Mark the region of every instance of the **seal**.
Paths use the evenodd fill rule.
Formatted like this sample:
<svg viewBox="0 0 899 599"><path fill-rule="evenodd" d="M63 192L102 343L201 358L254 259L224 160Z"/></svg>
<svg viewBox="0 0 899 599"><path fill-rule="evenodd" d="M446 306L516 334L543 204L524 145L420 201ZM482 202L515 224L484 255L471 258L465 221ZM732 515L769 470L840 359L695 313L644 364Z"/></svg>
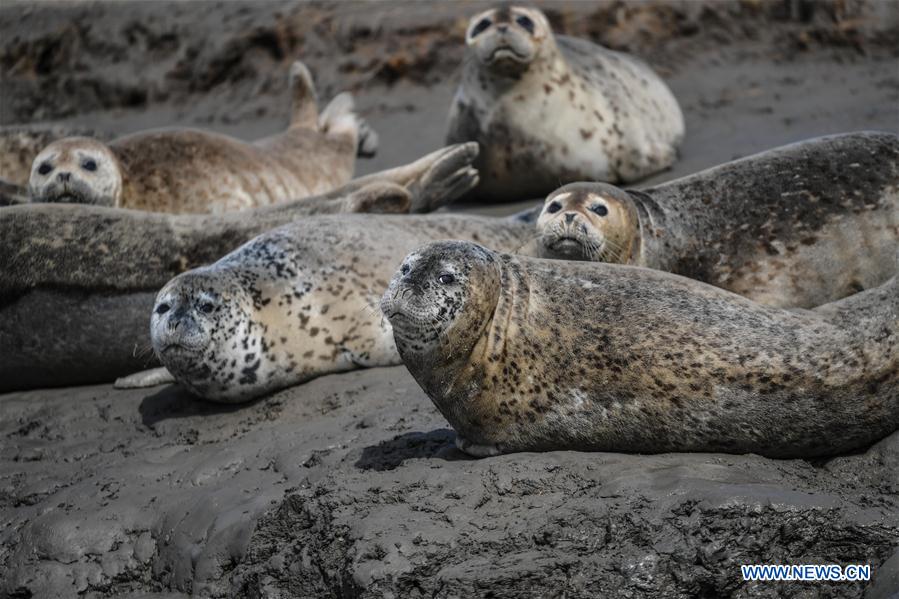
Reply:
<svg viewBox="0 0 899 599"><path fill-rule="evenodd" d="M112 137L106 133L82 127L70 127L59 125L19 125L15 126L0 127L0 179L11 186L26 187L29 181L32 165L35 158L47 145L62 138L77 136L87 136L99 139L108 139Z"/></svg>
<svg viewBox="0 0 899 599"><path fill-rule="evenodd" d="M631 182L669 167L675 161L684 133L684 119L677 101L662 80L644 63L632 56L607 49L585 40L554 35L544 14L537 9L512 6L484 11L471 19L466 36L467 48L461 83L451 104L447 137L450 142L477 141L482 147L478 165L482 181L473 196L488 200L518 200L545 195L563 183L581 180Z"/></svg>
<svg viewBox="0 0 899 599"><path fill-rule="evenodd" d="M764 304L782 307L814 307L881 284L896 273L895 249L899 244L899 135L879 132L862 132L818 138L777 148L647 189L626 190L602 183L575 183L564 186L548 195L537 223L537 240L524 248L522 253L544 258L598 261L637 265L671 272L719 286Z"/></svg>
<svg viewBox="0 0 899 599"><path fill-rule="evenodd" d="M0 345L5 350L0 365L0 391L107 381L158 364L150 348L149 325L155 297L160 288L179 273L215 261L257 235L306 216L360 211L393 212L432 210L468 191L477 183L477 172L470 166L477 153L476 143L441 149L410 164L360 178L328 194L267 207L219 215L173 215L76 204L32 204L0 208Z"/></svg>
<svg viewBox="0 0 899 599"><path fill-rule="evenodd" d="M192 270L173 279L158 294L151 321L151 338L155 353L177 382L194 394L209 400L231 403L246 401L324 374L400 363L389 324L380 315L377 305L398 262L411 250L432 239L465 239L482 241L500 249L513 250L531 235L533 224L518 218L497 218L458 214L441 214L403 217L347 215L295 222L260 236L210 266ZM151 384L165 380L158 371L153 371L119 383L119 387L140 385L145 375Z"/></svg>
<svg viewBox="0 0 899 599"><path fill-rule="evenodd" d="M779 458L816 457L850 452L899 429L899 280L895 277L883 285L813 311L772 309L713 286L665 272L631 266L547 260L497 253L467 241L434 242L410 254L394 275L380 305L392 326L398 351L411 374L458 433L460 448L475 455L538 450L581 450L650 453L682 451L753 453Z"/></svg>
<svg viewBox="0 0 899 599"><path fill-rule="evenodd" d="M106 144L98 140L80 137L62 139L50 144L35 158L30 175L30 194L33 202L82 203L168 213L219 213L269 205L328 192L352 179L356 154L373 154L377 144L376 136L353 112L353 98L347 93L336 96L319 117L311 75L302 63L295 62L289 74L293 99L292 114L289 128L280 134L250 143L212 132L190 129L167 129L146 131L119 138Z"/></svg>

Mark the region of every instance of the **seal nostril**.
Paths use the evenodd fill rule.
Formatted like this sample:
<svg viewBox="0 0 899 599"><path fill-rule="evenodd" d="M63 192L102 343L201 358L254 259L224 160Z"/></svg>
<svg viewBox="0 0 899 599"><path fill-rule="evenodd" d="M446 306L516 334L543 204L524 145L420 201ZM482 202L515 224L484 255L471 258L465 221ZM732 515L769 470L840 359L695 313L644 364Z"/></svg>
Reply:
<svg viewBox="0 0 899 599"><path fill-rule="evenodd" d="M402 275L405 275L409 273L410 269L409 265L403 264L405 265L402 265L400 270Z"/></svg>
<svg viewBox="0 0 899 599"><path fill-rule="evenodd" d="M574 221L575 215L574 213L569 213L565 214L565 219L566 223L570 223Z"/></svg>
<svg viewBox="0 0 899 599"><path fill-rule="evenodd" d="M156 313L160 315L164 314L170 310L170 306L166 303L162 303L158 305L156 309Z"/></svg>
<svg viewBox="0 0 899 599"><path fill-rule="evenodd" d="M59 181L66 182L70 180L71 176L71 174L67 172L60 172L57 177Z"/></svg>

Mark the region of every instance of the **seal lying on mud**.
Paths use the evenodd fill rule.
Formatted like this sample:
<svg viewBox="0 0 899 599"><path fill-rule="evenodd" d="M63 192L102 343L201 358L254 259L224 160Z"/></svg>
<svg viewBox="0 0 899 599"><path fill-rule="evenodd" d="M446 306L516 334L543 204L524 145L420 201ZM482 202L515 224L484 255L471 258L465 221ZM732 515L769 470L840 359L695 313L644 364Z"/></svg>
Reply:
<svg viewBox="0 0 899 599"><path fill-rule="evenodd" d="M171 215L89 206L31 204L0 209L0 346L5 350L0 365L0 391L104 381L156 364L149 352L149 320L156 292L172 278L185 270L213 262L253 237L305 215L353 211L428 211L458 197L476 185L477 173L470 166L477 153L476 143L442 149L409 165L361 178L329 194L250 211L219 215Z"/></svg>
<svg viewBox="0 0 899 599"><path fill-rule="evenodd" d="M239 402L325 374L357 368L400 364L389 325L381 316L376 306L398 262L412 249L432 239L464 239L482 241L504 250L513 250L532 234L532 224L515 217L504 219L455 214L423 216L347 216L299 221L262 235L215 263L177 276L159 292L151 321L152 345L159 359L176 380L196 395L216 401ZM158 372L151 372L147 382L156 384L165 378Z"/></svg>
<svg viewBox="0 0 899 599"><path fill-rule="evenodd" d="M482 181L475 195L480 199L517 200L543 196L561 184L581 180L632 182L668 167L676 160L677 149L684 135L684 122L680 107L666 85L646 64L631 56L603 48L585 40L554 35L545 15L536 9L513 6L488 10L471 19L466 37L467 53L461 81L450 111L447 139L452 143L475 140L482 146L478 166Z"/></svg>
<svg viewBox="0 0 899 599"><path fill-rule="evenodd" d="M516 451L564 449L650 453L680 451L755 453L773 457L813 457L847 452L869 444L899 428L899 279L813 311L790 311L762 306L730 292L676 275L638 267L536 259L496 253L472 242L435 242L409 255L393 278L380 306L393 327L397 347L407 368L458 433L462 449L477 456Z"/></svg>
<svg viewBox="0 0 899 599"><path fill-rule="evenodd" d="M24 187L28 185L32 166L35 157L49 144L62 138L76 136L87 136L99 139L106 139L110 137L106 134L85 128L75 128L58 125L25 125L4 127L0 128L0 179L11 185Z"/></svg>
<svg viewBox="0 0 899 599"><path fill-rule="evenodd" d="M339 94L318 116L315 92L310 74L303 64L296 61L289 72L293 100L290 128L279 134L249 144L224 135L192 129L169 129L141 132L123 137L106 144L90 138L66 138L50 144L35 158L30 177L30 194L34 202L83 203L169 213L219 213L274 204L330 191L352 179L356 153L373 153L377 138L353 112L353 103L350 94Z"/></svg>
<svg viewBox="0 0 899 599"><path fill-rule="evenodd" d="M767 151L641 191L624 190L602 183L576 183L565 186L548 195L537 223L538 239L520 252L544 258L602 261L645 266L686 276L727 289L764 304L783 307L814 307L878 285L896 273L895 251L899 243L899 136L890 133L862 132L819 138Z"/></svg>

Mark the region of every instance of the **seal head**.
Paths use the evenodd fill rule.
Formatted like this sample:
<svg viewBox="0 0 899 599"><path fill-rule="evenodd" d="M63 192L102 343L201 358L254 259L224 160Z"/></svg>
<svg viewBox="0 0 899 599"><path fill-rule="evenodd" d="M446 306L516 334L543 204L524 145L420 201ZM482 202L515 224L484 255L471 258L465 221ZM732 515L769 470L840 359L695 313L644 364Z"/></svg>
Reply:
<svg viewBox="0 0 899 599"><path fill-rule="evenodd" d="M151 336L153 347L160 360L183 386L196 395L227 402L244 399L250 389L256 389L266 380L268 365L264 357L262 338L264 326L255 319L252 299L231 273L212 270L208 267L185 273L174 278L158 294L151 318Z"/></svg>
<svg viewBox="0 0 899 599"><path fill-rule="evenodd" d="M630 262L639 247L639 226L638 213L634 202L627 192L615 186L603 183L573 183L559 188L547 197L537 221L538 241L538 258L625 263Z"/></svg>
<svg viewBox="0 0 899 599"><path fill-rule="evenodd" d="M499 297L500 271L496 256L478 244L460 241L443 241L429 244L407 256L391 281L381 301L381 309L391 324L399 353L405 364L426 362L436 354L458 356L462 359L467 359L478 339L482 337L495 309Z"/></svg>
<svg viewBox="0 0 899 599"><path fill-rule="evenodd" d="M525 72L535 60L542 55L545 44L552 41L551 29L545 17L540 11L519 7L505 7L483 11L470 20L466 36L466 43L475 58L483 67L496 74L513 75Z"/></svg>
<svg viewBox="0 0 899 599"><path fill-rule="evenodd" d="M104 206L116 206L122 195L123 179L119 162L110 149L100 141L84 137L69 137L51 143L34 158L29 183L29 192L33 202L69 203L93 204Z"/></svg>

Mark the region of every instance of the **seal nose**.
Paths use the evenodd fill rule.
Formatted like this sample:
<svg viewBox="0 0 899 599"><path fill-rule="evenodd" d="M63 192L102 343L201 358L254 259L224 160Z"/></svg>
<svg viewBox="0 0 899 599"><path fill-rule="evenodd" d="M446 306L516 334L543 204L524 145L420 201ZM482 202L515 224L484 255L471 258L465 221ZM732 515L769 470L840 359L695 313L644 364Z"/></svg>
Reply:
<svg viewBox="0 0 899 599"><path fill-rule="evenodd" d="M508 29L508 25L506 24L499 24L501 25L497 25L497 30L501 33L506 33Z"/></svg>
<svg viewBox="0 0 899 599"><path fill-rule="evenodd" d="M565 214L565 220L566 224L568 224L572 223L576 215L575 213L571 212Z"/></svg>
<svg viewBox="0 0 899 599"><path fill-rule="evenodd" d="M67 182L71 179L71 174L68 172L60 172L57 177L60 182Z"/></svg>

